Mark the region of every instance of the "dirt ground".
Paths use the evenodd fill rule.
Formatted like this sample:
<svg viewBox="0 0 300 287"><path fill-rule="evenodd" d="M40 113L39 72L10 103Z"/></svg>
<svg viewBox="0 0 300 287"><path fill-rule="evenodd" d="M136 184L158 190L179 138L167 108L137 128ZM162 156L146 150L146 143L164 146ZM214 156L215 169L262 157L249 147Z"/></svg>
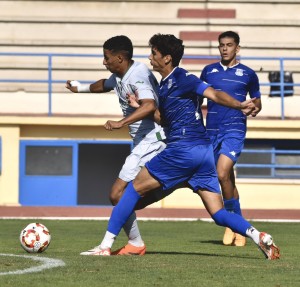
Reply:
<svg viewBox="0 0 300 287"><path fill-rule="evenodd" d="M29 206L0 206L0 218L29 217L37 218L50 217L65 218L107 218L111 215L112 207L95 207L91 206L77 207L57 207L39 206L35 207ZM187 209L165 208L151 208L147 208L139 211L137 211L137 216L141 218L166 219L208 219L210 216L205 209ZM245 209L242 211L244 217L249 220L300 220L300 209L296 210L276 210L272 209L256 210Z"/></svg>

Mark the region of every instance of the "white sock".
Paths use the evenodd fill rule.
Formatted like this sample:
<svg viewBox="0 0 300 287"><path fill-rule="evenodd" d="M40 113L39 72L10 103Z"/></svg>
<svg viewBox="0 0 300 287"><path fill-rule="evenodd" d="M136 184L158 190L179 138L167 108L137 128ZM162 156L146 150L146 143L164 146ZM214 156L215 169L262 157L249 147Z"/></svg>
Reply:
<svg viewBox="0 0 300 287"><path fill-rule="evenodd" d="M259 239L260 241L259 237L260 233L258 230L251 226L251 227L246 230L246 232L247 236L253 240L256 244L259 244Z"/></svg>
<svg viewBox="0 0 300 287"><path fill-rule="evenodd" d="M137 222L136 215L136 214L134 211L130 216L125 224L124 224L123 228L125 232L128 237L128 243L129 243L134 246L139 247L145 246L144 245L144 243L141 237Z"/></svg>
<svg viewBox="0 0 300 287"><path fill-rule="evenodd" d="M108 231L106 231L105 235L100 245L100 248L103 249L111 248L113 244L116 237L117 236Z"/></svg>

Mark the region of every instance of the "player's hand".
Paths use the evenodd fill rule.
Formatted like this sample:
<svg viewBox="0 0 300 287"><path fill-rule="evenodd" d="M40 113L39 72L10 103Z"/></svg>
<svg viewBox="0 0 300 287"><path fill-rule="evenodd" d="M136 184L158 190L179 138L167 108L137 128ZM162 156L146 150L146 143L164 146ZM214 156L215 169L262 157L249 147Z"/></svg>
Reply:
<svg viewBox="0 0 300 287"><path fill-rule="evenodd" d="M256 107L255 106L254 102L255 98L251 98L253 99L249 99L241 103L241 111L242 111L244 115L248 116L252 114Z"/></svg>
<svg viewBox="0 0 300 287"><path fill-rule="evenodd" d="M79 86L81 84L77 81L71 80L67 80L66 85L65 87L71 91L75 93L78 93L78 85L76 85L78 82Z"/></svg>
<svg viewBox="0 0 300 287"><path fill-rule="evenodd" d="M261 109L260 108L255 106L255 109L251 112L251 116L253 117L257 117L256 116L260 111Z"/></svg>
<svg viewBox="0 0 300 287"><path fill-rule="evenodd" d="M119 129L123 127L122 123L118 121L115 121L109 120L105 123L104 128L107 130L112 131L114 129Z"/></svg>
<svg viewBox="0 0 300 287"><path fill-rule="evenodd" d="M126 99L127 97L128 105L134 108L138 108L140 106L138 96L134 94L127 94Z"/></svg>

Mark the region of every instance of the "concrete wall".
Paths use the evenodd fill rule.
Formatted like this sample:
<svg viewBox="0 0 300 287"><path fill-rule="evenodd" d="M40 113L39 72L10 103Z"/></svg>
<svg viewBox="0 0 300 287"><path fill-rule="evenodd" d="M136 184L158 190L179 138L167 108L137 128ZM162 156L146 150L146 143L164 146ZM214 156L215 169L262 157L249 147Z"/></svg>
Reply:
<svg viewBox="0 0 300 287"><path fill-rule="evenodd" d="M0 52L82 53L97 54L102 53L102 45L105 40L116 34L124 34L129 36L133 41L135 48L135 54L149 54L148 41L151 36L156 33L171 33L183 39L186 47L185 52L190 55L218 55L217 44L217 34L226 30L235 30L240 34L242 50L239 55L246 56L299 57L300 40L298 36L300 28L299 12L300 1L184 1L75 1L65 0L63 1L0 1L0 28L1 32L0 47ZM55 60L55 78L65 80L70 77L89 79L90 80L102 77L106 72L99 59L60 58ZM25 59L21 57L6 57L0 57L0 78L20 78L29 72L31 77L40 78L47 74L47 59L39 57ZM11 91L22 90L38 92L46 91L47 86L43 85L24 83L15 83L11 85L0 83L0 91ZM279 70L279 64L274 62L251 61L250 66L258 70L262 68L266 76L268 71ZM190 70L199 73L203 67L202 63L185 66ZM286 69L300 73L300 64L296 64ZM220 17L221 14L226 15L226 11L234 11L234 16ZM194 10L207 11L199 16L195 16ZM191 10L183 17L179 16L181 10ZM187 37L187 32L196 35L200 32L200 37L195 36ZM63 92L61 88L54 86L54 91ZM219 13L208 13L214 11Z"/></svg>
<svg viewBox="0 0 300 287"><path fill-rule="evenodd" d="M300 1L296 0L279 1L275 0L254 1L248 0L198 1L160 0L144 1L74 1L66 0L62 1L0 1L0 52L73 53L98 54L102 53L102 44L108 38L117 34L125 34L132 38L135 47L135 54L149 54L147 42L154 33L172 33L178 36L182 36L186 46L186 55L218 55L216 33L228 30L234 30L240 33L242 41L241 56L271 56L275 57L290 56L299 57L300 41L299 35L300 21L299 17ZM17 83L0 83L0 114L13 114L24 115L17 117L0 117L0 135L2 139L2 164L3 170L0 176L0 204L17 205L19 188L19 140L24 139L128 139L128 132L124 130L108 133L102 128L107 119L122 117L116 96L110 94L96 95L85 94L77 95L65 92L64 83L53 85L52 112L58 115L65 114L69 117L40 117L47 114L49 109L49 99L47 93L47 84ZM241 195L243 208L296 208L300 198L300 181L275 180L263 182L259 180L238 180L237 184ZM55 59L53 77L58 80L76 79L90 81L109 76L100 58L61 58ZM22 57L0 56L0 78L21 78L47 79L47 57ZM300 125L298 120L272 121L253 119L248 121L248 138L300 139ZM197 207L202 205L191 191L183 192L179 190L156 205L167 207ZM262 87L264 106L260 116L281 118L281 98L267 98L269 88ZM267 82L268 71L280 69L278 62L249 61L244 63L259 72L260 81ZM299 96L285 99L285 116L289 118L299 118L298 108L300 104ZM287 63L286 70L295 72L294 81L300 83L300 63L295 61ZM184 63L184 67L199 75L204 66L203 62L194 64ZM195 9L214 14L213 17L194 16ZM181 9L190 9L192 12L184 17L179 17ZM187 37L200 32L208 38ZM222 10L229 11L228 18L220 17ZM147 59L141 59L147 63Z"/></svg>
<svg viewBox="0 0 300 287"><path fill-rule="evenodd" d="M69 92L65 93L53 93L52 95L51 110L54 115L82 116L121 117L122 113L119 106L118 98L114 93L96 94L76 94ZM8 93L0 92L0 114L5 115L37 115L47 115L49 110L49 98L47 93L27 93L23 91ZM258 117L259 118L272 118L280 119L282 111L282 101L280 97L269 97L263 94L262 99L263 108ZM284 110L283 108L285 118L299 118L300 116L299 110L300 102L300 96L293 96L291 97L285 97L284 102Z"/></svg>
<svg viewBox="0 0 300 287"><path fill-rule="evenodd" d="M300 195L300 180L284 180L276 179L272 180L250 179L237 179L236 184L239 191L241 207L245 209L299 209ZM193 193L190 189L180 189L161 201L161 203L157 203L152 207L177 208L205 208L198 195Z"/></svg>
<svg viewBox="0 0 300 287"><path fill-rule="evenodd" d="M11 205L18 205L19 199L19 149L20 131L20 127L17 125L4 125L0 124L0 134L2 141L2 172L0 176L0 204Z"/></svg>
<svg viewBox="0 0 300 287"><path fill-rule="evenodd" d="M38 117L6 117L2 116L0 119L0 135L2 139L2 173L0 176L0 205L18 205L19 187L19 141L23 139L80 139L91 140L95 139L126 140L130 139L126 128L111 132L106 131L103 127L104 123L110 118ZM237 179L237 185L241 196L242 208L285 209L298 209L300 200L300 180L294 180L274 179L270 180L254 179ZM272 121L251 119L247 122L249 127L248 134L248 138L291 139L298 139L300 142L300 121L293 120L277 121ZM167 198L153 205L153 207L160 207L169 208L174 207L191 208L195 208L203 206L198 196L194 194L188 189L181 189L176 191Z"/></svg>

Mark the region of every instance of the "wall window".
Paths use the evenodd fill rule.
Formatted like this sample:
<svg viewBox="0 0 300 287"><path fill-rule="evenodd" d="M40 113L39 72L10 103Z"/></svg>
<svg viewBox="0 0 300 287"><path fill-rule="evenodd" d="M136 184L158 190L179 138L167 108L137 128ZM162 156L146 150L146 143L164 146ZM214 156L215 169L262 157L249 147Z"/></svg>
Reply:
<svg viewBox="0 0 300 287"><path fill-rule="evenodd" d="M44 175L51 176L55 175L60 176L72 175L72 147L68 146L26 146L26 175Z"/></svg>

